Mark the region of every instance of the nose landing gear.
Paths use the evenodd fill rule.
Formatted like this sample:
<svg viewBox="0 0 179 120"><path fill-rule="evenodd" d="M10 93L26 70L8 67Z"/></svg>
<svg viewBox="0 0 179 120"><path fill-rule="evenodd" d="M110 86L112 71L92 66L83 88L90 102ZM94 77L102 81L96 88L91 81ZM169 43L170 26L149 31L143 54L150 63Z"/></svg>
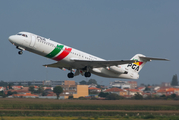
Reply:
<svg viewBox="0 0 179 120"><path fill-rule="evenodd" d="M20 56L23 52L23 50L26 50L24 48L17 46L15 47L20 50L18 53Z"/></svg>
<svg viewBox="0 0 179 120"><path fill-rule="evenodd" d="M24 52L22 50L17 53L20 55Z"/></svg>

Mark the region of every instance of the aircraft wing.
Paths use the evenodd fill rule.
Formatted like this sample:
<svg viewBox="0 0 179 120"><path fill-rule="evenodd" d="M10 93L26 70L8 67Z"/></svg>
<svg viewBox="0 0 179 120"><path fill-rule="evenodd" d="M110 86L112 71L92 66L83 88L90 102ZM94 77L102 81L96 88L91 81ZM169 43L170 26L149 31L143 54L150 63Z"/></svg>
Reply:
<svg viewBox="0 0 179 120"><path fill-rule="evenodd" d="M167 59L159 58L147 57L139 56L140 58L146 61L159 60L170 61Z"/></svg>
<svg viewBox="0 0 179 120"><path fill-rule="evenodd" d="M66 68L68 69L71 68L70 65L59 62L55 62L57 63L47 64L42 66L48 67L61 68L59 69Z"/></svg>
<svg viewBox="0 0 179 120"><path fill-rule="evenodd" d="M128 60L112 61L101 61L103 60L99 61L85 60L74 59L72 60L71 58L71 61L75 62L72 64L76 64L80 66L81 66L81 68L84 68L86 66L92 67L93 68L106 67L118 65L133 63L136 61L132 60ZM64 64L60 63L62 62L59 62L55 63L46 65L42 65L48 67L53 67L62 69L63 68L67 68L68 70L68 68L81 69L77 67L72 67L67 64L62 63Z"/></svg>
<svg viewBox="0 0 179 120"><path fill-rule="evenodd" d="M53 68L63 67L62 64L58 64L58 61L57 63L49 64L44 65L42 66L49 67L55 67Z"/></svg>
<svg viewBox="0 0 179 120"><path fill-rule="evenodd" d="M101 61L93 60L95 61L91 60L84 60L74 59L73 61L78 64L81 64L85 66L83 67L88 66L93 68L106 67L118 65L127 64L135 62L134 60L128 60L114 61L109 61L111 60L107 61L105 61L99 60Z"/></svg>

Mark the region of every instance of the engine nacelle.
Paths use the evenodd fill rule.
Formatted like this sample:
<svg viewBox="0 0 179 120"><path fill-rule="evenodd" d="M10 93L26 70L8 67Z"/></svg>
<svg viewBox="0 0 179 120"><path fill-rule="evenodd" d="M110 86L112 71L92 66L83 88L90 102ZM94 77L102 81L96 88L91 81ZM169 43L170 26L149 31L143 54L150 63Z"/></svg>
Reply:
<svg viewBox="0 0 179 120"><path fill-rule="evenodd" d="M112 71L119 74L127 74L127 70L126 72L123 68L120 68L116 66L112 66L108 67L109 69L108 70Z"/></svg>

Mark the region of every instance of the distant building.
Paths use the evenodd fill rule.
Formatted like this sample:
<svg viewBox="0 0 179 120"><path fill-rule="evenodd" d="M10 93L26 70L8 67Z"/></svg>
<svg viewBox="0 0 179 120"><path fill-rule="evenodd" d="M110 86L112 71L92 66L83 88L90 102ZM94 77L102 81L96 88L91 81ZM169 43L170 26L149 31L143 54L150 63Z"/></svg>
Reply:
<svg viewBox="0 0 179 120"><path fill-rule="evenodd" d="M170 95L175 93L174 92L175 88L169 88L167 89L166 90L166 95Z"/></svg>
<svg viewBox="0 0 179 120"><path fill-rule="evenodd" d="M23 89L23 86L12 86L12 89L15 90Z"/></svg>
<svg viewBox="0 0 179 120"><path fill-rule="evenodd" d="M163 87L157 90L156 91L156 95L161 96L162 95L166 95L166 89L168 89L168 87Z"/></svg>
<svg viewBox="0 0 179 120"><path fill-rule="evenodd" d="M60 99L66 99L70 96L73 96L73 98L85 97L89 95L88 90L88 85L61 85L61 86L63 89L63 93L60 94ZM44 87L44 91L48 94L47 95L46 97L45 96L41 96L35 95L30 94L29 87L23 87L22 89L18 89L14 90L15 89L7 90L3 93L7 94L9 92L7 91L15 92L16 90L17 94L14 95L14 97L30 97L48 98L54 99L56 98L56 94L53 91L53 87ZM36 85L34 89L39 87L37 86ZM13 97L12 95L11 97Z"/></svg>
<svg viewBox="0 0 179 120"><path fill-rule="evenodd" d="M66 80L62 81L55 81L51 80L50 82L50 86L54 87L60 85L76 85L75 81Z"/></svg>
<svg viewBox="0 0 179 120"><path fill-rule="evenodd" d="M31 92L29 91L29 87L23 87L22 89L14 90L13 89L11 90L12 89L4 91L5 95L6 93L7 95L8 91L15 92L15 91L19 94L27 93Z"/></svg>
<svg viewBox="0 0 179 120"><path fill-rule="evenodd" d="M166 96L173 94L179 95L179 88L169 87L164 87L160 88L160 89L156 91L156 95L160 96L163 95L168 95Z"/></svg>
<svg viewBox="0 0 179 120"><path fill-rule="evenodd" d="M161 87L170 87L171 85L171 83L167 82L162 82L161 85Z"/></svg>
<svg viewBox="0 0 179 120"><path fill-rule="evenodd" d="M92 87L88 88L88 89L90 93L93 92L100 93L101 91L101 89L99 89L101 88Z"/></svg>
<svg viewBox="0 0 179 120"><path fill-rule="evenodd" d="M91 87L95 88L93 87L97 87L97 84L91 83L93 84L89 84L88 86L89 88Z"/></svg>
<svg viewBox="0 0 179 120"><path fill-rule="evenodd" d="M15 94L11 95L13 97L18 97L31 98L29 97L34 98L38 97L38 95L32 94L30 92L28 93Z"/></svg>
<svg viewBox="0 0 179 120"><path fill-rule="evenodd" d="M89 95L88 86L86 85L77 85L76 84L77 88L76 94L73 94L73 98L75 98L84 97Z"/></svg>
<svg viewBox="0 0 179 120"><path fill-rule="evenodd" d="M53 91L53 87L43 87L43 89L49 91Z"/></svg>
<svg viewBox="0 0 179 120"><path fill-rule="evenodd" d="M51 80L45 80L44 83L45 86L51 86Z"/></svg>
<svg viewBox="0 0 179 120"><path fill-rule="evenodd" d="M145 92L152 93L156 93L156 91L160 89L160 86L147 86L149 89L149 91L145 91Z"/></svg>
<svg viewBox="0 0 179 120"><path fill-rule="evenodd" d="M128 90L128 95L134 96L134 95L138 93L142 95L143 92L139 90L135 89L128 89L127 92Z"/></svg>
<svg viewBox="0 0 179 120"><path fill-rule="evenodd" d="M160 86L155 86L154 89L156 91L160 89Z"/></svg>
<svg viewBox="0 0 179 120"><path fill-rule="evenodd" d="M144 91L146 87L142 86L137 88L137 89L141 91Z"/></svg>
<svg viewBox="0 0 179 120"><path fill-rule="evenodd" d="M135 81L127 81L128 84L130 84L130 88L133 89L137 88L137 82Z"/></svg>
<svg viewBox="0 0 179 120"><path fill-rule="evenodd" d="M64 83L64 85L76 85L75 81L67 80L65 80Z"/></svg>
<svg viewBox="0 0 179 120"><path fill-rule="evenodd" d="M0 91L4 91L6 89L4 87L0 87Z"/></svg>
<svg viewBox="0 0 179 120"><path fill-rule="evenodd" d="M29 83L29 84L37 86L41 86L44 85L44 81L40 81L34 80Z"/></svg>
<svg viewBox="0 0 179 120"><path fill-rule="evenodd" d="M60 85L64 85L64 81L56 80L57 81L51 80L50 82L50 86L54 87Z"/></svg>
<svg viewBox="0 0 179 120"><path fill-rule="evenodd" d="M174 89L174 93L177 95L179 95L179 88L175 88L177 89Z"/></svg>
<svg viewBox="0 0 179 120"><path fill-rule="evenodd" d="M37 80L27 81L23 80L25 81L11 81L7 83L10 83L16 86L20 85L21 86L28 86L33 85L40 86L44 85L44 81Z"/></svg>
<svg viewBox="0 0 179 120"><path fill-rule="evenodd" d="M75 98L84 97L89 95L88 90L88 85L60 85L63 89L63 93L60 94L60 96L64 96L65 98L65 99L69 97L69 96L73 96L73 98Z"/></svg>
<svg viewBox="0 0 179 120"><path fill-rule="evenodd" d="M115 80L115 81L110 83L111 86L113 87L122 88L120 89L126 88L130 88L131 87L129 83L126 81Z"/></svg>
<svg viewBox="0 0 179 120"><path fill-rule="evenodd" d="M135 81L125 81L115 80L115 81L110 83L111 86L113 87L122 88L120 89L126 88L135 89L137 86L137 82Z"/></svg>
<svg viewBox="0 0 179 120"><path fill-rule="evenodd" d="M106 89L106 90L102 92L108 93L112 93L117 94L121 96L123 96L127 95L127 91L124 89L117 88L113 87L115 88Z"/></svg>
<svg viewBox="0 0 179 120"><path fill-rule="evenodd" d="M54 81L55 80L47 80L43 81L37 80L34 80L30 81L13 81L7 82L16 86L20 85L18 86L31 86L29 85L41 86L45 85L54 87L58 85L76 85L75 81L67 80L62 81L58 80Z"/></svg>

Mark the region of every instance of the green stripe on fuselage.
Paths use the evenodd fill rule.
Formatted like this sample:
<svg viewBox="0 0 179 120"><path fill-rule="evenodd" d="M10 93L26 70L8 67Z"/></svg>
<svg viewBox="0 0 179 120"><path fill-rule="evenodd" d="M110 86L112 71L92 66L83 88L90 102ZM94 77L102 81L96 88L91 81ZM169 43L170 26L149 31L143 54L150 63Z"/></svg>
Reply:
<svg viewBox="0 0 179 120"><path fill-rule="evenodd" d="M57 45L54 50L44 57L53 58L55 56L63 49L64 45Z"/></svg>

